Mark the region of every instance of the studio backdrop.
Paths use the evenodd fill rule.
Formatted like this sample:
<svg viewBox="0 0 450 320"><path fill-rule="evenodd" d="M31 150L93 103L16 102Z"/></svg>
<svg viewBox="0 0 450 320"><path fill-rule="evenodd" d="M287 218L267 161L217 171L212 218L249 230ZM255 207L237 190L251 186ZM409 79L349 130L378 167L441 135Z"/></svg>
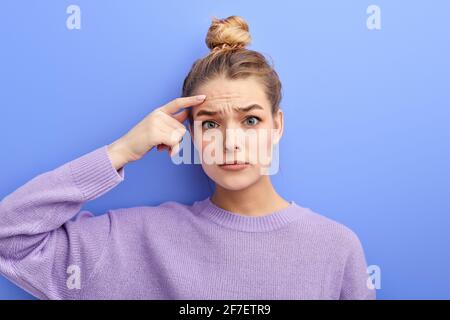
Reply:
<svg viewBox="0 0 450 320"><path fill-rule="evenodd" d="M348 226L358 235L364 247L370 274L376 277L377 299L450 299L450 61L450 2L446 0L426 1L347 0L335 1L175 1L113 0L41 1L1 0L0 5L0 151L0 198L4 197L36 175L52 169L118 138L154 109L179 96L183 80L194 61L210 52L203 41L212 17L242 16L249 24L253 42L248 47L264 54L273 62L283 84L281 105L285 118L285 131L279 146L279 170L271 178L277 190L283 197ZM127 166L125 181L103 196L86 204L85 209L101 215L110 209L143 205L156 205L169 200L191 203L211 195L213 185L203 172L200 165L175 165L166 152L152 150L142 159ZM0 299L34 298L5 278L0 277Z"/></svg>

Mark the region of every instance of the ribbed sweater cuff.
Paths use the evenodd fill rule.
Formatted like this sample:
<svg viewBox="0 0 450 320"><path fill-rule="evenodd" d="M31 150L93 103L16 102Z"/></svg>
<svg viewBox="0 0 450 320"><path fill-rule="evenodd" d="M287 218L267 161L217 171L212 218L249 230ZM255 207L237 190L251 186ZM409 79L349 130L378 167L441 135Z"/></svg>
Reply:
<svg viewBox="0 0 450 320"><path fill-rule="evenodd" d="M123 167L117 171L113 166L107 150L107 144L70 162L69 165L74 182L80 190L83 196L84 201L95 199L108 191L124 180L125 171Z"/></svg>

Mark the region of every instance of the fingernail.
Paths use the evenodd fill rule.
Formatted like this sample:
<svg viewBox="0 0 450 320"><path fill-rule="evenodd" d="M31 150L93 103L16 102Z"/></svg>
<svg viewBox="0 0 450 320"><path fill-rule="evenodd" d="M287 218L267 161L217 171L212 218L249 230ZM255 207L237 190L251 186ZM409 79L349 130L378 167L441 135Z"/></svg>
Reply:
<svg viewBox="0 0 450 320"><path fill-rule="evenodd" d="M200 100L204 100L206 97L206 95L199 95L195 97L197 98L195 99Z"/></svg>

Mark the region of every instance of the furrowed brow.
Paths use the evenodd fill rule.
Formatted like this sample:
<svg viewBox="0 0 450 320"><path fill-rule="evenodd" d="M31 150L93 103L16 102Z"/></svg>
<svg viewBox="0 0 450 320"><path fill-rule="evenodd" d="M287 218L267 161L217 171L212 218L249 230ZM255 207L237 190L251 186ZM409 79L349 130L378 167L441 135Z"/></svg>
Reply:
<svg viewBox="0 0 450 320"><path fill-rule="evenodd" d="M242 107L234 108L237 112L244 113L248 112L254 109L257 109L264 110L263 107L258 104L254 104L244 107ZM198 111L196 115L197 117L202 115L213 116L218 114L218 112L217 111L203 110L205 109Z"/></svg>
<svg viewBox="0 0 450 320"><path fill-rule="evenodd" d="M240 108L239 107L237 111L243 113L251 111L249 110L257 109L264 110L263 107L258 104L253 104L246 107Z"/></svg>

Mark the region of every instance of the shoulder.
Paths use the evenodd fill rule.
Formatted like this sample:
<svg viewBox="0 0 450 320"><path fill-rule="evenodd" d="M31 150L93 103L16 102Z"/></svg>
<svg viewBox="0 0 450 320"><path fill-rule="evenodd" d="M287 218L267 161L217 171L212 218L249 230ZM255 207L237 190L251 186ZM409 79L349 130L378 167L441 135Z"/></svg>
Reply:
<svg viewBox="0 0 450 320"><path fill-rule="evenodd" d="M159 204L153 205L146 205L129 207L125 207L109 210L109 214L112 220L114 220L118 223L124 224L129 223L141 223L149 221L155 223L167 221L173 222L175 218L178 221L184 217L188 217L192 211L192 205L170 200L171 201L164 201Z"/></svg>
<svg viewBox="0 0 450 320"><path fill-rule="evenodd" d="M305 212L304 219L301 219L303 228L302 231L315 241L319 242L336 250L346 253L352 251L361 249L361 242L355 231L343 223L326 216L309 208L302 208Z"/></svg>

